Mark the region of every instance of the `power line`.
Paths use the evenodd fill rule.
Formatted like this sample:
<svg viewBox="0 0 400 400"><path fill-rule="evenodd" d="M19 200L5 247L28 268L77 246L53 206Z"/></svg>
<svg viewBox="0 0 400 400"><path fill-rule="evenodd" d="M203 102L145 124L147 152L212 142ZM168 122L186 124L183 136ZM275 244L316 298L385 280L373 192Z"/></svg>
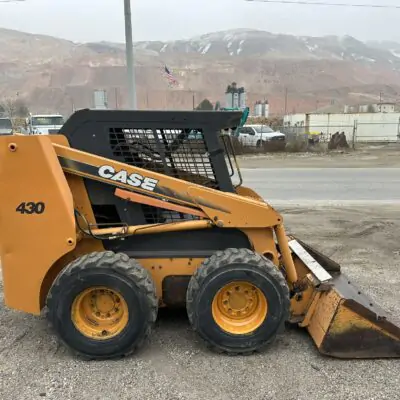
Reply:
<svg viewBox="0 0 400 400"><path fill-rule="evenodd" d="M281 4L304 5L322 6L345 7L350 7L371 8L397 9L400 9L400 5L376 4L350 4L342 3L320 2L303 1L285 0L244 0L250 2L255 2L274 3Z"/></svg>

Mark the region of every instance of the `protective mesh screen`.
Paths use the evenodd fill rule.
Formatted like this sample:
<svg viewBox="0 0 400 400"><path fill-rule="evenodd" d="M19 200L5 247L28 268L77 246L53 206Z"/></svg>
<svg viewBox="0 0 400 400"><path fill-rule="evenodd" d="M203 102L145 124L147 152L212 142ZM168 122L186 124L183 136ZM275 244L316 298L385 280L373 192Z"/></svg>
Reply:
<svg viewBox="0 0 400 400"><path fill-rule="evenodd" d="M126 163L137 167L164 174L212 188L218 189L218 186L205 141L201 130L168 129L113 128L109 129L109 142L114 156ZM191 215L179 213L150 206L142 205L147 223L161 223L198 218Z"/></svg>
<svg viewBox="0 0 400 400"><path fill-rule="evenodd" d="M192 182L201 184L208 187L217 188L215 174L208 154L208 150L202 134L201 130L192 130L188 132L181 129L131 129L111 128L109 133L110 143L114 156L122 158L124 162L142 168L157 172L162 173Z"/></svg>

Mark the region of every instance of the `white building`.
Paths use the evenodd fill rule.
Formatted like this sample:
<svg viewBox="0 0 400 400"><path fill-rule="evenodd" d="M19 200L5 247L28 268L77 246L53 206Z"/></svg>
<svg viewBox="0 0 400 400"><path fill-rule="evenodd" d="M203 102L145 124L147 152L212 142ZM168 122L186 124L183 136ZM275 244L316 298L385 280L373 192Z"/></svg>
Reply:
<svg viewBox="0 0 400 400"><path fill-rule="evenodd" d="M234 81L232 84L228 86L226 91L225 94L225 107L228 108L238 108L242 109L246 108L247 97L246 94L244 87L242 87L238 88L236 83Z"/></svg>
<svg viewBox="0 0 400 400"><path fill-rule="evenodd" d="M245 91L241 92L243 93L239 93L239 108L242 109L246 108L247 100L247 96Z"/></svg>
<svg viewBox="0 0 400 400"><path fill-rule="evenodd" d="M108 108L108 104L107 93L105 90L94 90L93 94L93 98L94 108L97 109L106 109Z"/></svg>
<svg viewBox="0 0 400 400"><path fill-rule="evenodd" d="M351 106L347 105L344 106L344 113L394 113L395 111L395 103L387 102L383 102L381 103L357 105L355 105Z"/></svg>
<svg viewBox="0 0 400 400"><path fill-rule="evenodd" d="M263 117L268 118L269 116L269 105L268 101L262 101L264 102L258 101L257 101L254 108L254 116L257 117Z"/></svg>
<svg viewBox="0 0 400 400"><path fill-rule="evenodd" d="M389 113L362 113L312 114L294 114L284 116L284 125L287 130L298 134L314 132L321 132L324 138L329 139L335 132L344 132L348 141L352 142L354 134L357 142L396 142L400 140L400 113L391 112Z"/></svg>

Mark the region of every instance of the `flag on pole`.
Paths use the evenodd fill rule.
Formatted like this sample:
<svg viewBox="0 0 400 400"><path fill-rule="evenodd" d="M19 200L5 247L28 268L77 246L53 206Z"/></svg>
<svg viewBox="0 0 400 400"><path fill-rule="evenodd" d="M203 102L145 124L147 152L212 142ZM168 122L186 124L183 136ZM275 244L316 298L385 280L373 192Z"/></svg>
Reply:
<svg viewBox="0 0 400 400"><path fill-rule="evenodd" d="M164 64L163 73L166 78L167 79L170 86L178 86L179 84L177 80L171 72L167 66L167 65Z"/></svg>

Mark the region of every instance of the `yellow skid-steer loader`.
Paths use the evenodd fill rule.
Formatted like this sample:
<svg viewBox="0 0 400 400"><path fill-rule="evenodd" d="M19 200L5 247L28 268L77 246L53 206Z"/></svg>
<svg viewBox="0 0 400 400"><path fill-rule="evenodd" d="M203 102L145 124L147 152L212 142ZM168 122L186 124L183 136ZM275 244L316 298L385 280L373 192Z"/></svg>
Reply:
<svg viewBox="0 0 400 400"><path fill-rule="evenodd" d="M57 134L28 136L17 134L0 136L0 244L5 306L36 315L44 313L60 340L75 354L87 359L106 359L131 354L141 346L152 331L160 307L186 307L191 326L212 350L232 354L249 354L270 346L287 324L294 324L307 330L321 353L340 358L400 357L400 329L369 299L346 278L338 264L295 237L286 234L282 216L251 189L244 187L234 154L231 137L223 133L238 127L242 115L240 111L181 111L80 110L72 115Z"/></svg>

